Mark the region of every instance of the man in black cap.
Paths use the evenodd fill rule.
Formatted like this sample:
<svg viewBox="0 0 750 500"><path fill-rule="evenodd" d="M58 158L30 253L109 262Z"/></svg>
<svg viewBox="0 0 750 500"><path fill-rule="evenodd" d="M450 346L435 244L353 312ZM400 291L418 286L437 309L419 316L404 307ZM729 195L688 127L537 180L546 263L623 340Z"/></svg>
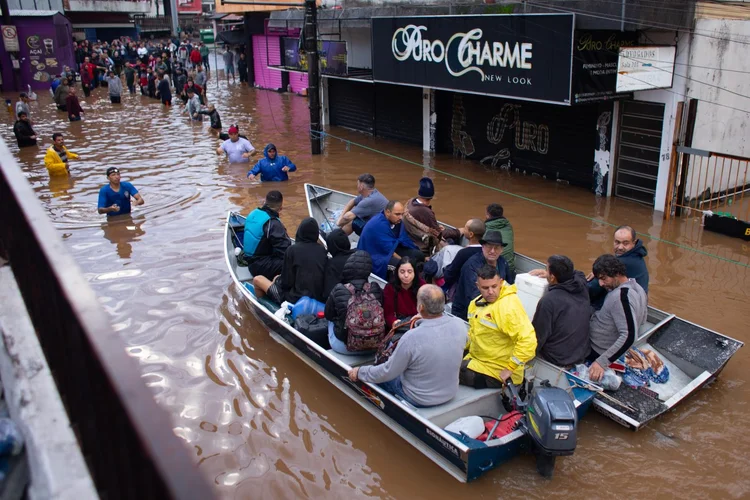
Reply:
<svg viewBox="0 0 750 500"><path fill-rule="evenodd" d="M129 182L121 182L121 176L118 168L114 167L109 167L106 172L109 183L100 189L98 201L98 213L113 216L127 214L131 213L131 197L135 199L135 205L144 205L144 200L135 187Z"/></svg>
<svg viewBox="0 0 750 500"><path fill-rule="evenodd" d="M515 283L515 274L501 255L504 245L501 233L497 231L486 231L480 242L483 250L469 259L462 267L452 305L452 314L466 321L469 302L480 295L476 283L478 270L485 265L490 265L496 268L500 278L511 285Z"/></svg>
<svg viewBox="0 0 750 500"><path fill-rule="evenodd" d="M438 223L434 213L430 204L435 192L433 181L427 177L423 177L419 182L419 188L417 197L411 199L406 203L403 221L408 235L421 251L427 256L431 255L440 242L440 236L443 229Z"/></svg>

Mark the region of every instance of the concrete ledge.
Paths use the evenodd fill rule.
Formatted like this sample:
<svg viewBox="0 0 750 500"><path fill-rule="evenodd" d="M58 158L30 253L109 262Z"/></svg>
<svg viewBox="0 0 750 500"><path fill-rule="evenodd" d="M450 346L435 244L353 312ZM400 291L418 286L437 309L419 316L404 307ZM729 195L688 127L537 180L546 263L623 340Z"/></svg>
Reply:
<svg viewBox="0 0 750 500"><path fill-rule="evenodd" d="M5 391L5 396L11 416L23 432L31 477L28 493L30 499L78 500L99 498L59 395L10 267L6 265L0 268L0 375Z"/></svg>

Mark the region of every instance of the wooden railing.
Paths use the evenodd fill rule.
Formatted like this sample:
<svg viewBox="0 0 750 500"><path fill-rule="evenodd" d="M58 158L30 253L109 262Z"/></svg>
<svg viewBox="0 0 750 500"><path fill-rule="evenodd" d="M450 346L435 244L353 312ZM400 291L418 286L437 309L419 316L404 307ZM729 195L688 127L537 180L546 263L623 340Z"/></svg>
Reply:
<svg viewBox="0 0 750 500"><path fill-rule="evenodd" d="M0 257L9 263L20 291L97 489L102 498L162 499L213 499L213 492L192 459L187 445L175 436L169 415L157 405L150 390L145 386L137 362L127 355L124 342L113 330L99 303L4 142L0 141Z"/></svg>

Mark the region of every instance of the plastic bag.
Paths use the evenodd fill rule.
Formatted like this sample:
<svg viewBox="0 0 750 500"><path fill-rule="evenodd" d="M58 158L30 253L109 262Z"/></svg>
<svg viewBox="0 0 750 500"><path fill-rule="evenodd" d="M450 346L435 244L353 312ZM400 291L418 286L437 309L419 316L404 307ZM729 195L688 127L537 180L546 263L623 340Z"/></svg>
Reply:
<svg viewBox="0 0 750 500"><path fill-rule="evenodd" d="M574 374L579 377L592 383L594 383L602 387L606 390L616 391L620 387L622 380L612 369L606 368L600 381L596 382L592 381L589 377L589 367L584 364L579 364L575 366Z"/></svg>
<svg viewBox="0 0 750 500"><path fill-rule="evenodd" d="M286 301L284 301L279 308L274 314L275 317L281 320L285 320L285 317L291 313L292 307L293 305Z"/></svg>
<svg viewBox="0 0 750 500"><path fill-rule="evenodd" d="M0 456L18 455L23 448L24 441L23 436L13 420L6 418L0 418Z"/></svg>

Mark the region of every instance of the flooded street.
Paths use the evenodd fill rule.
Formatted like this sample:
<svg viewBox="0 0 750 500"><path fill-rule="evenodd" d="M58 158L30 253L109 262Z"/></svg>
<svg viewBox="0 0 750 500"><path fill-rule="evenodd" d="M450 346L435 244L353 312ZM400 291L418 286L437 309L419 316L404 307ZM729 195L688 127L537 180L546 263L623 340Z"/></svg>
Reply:
<svg viewBox="0 0 750 500"><path fill-rule="evenodd" d="M55 108L49 93L39 92L39 101L31 104L32 121L44 144L17 152L10 115L4 116L3 136L120 335L160 405L171 414L176 434L188 443L200 468L223 498L348 498L356 496L419 498L479 497L588 498L617 493L631 497L688 497L742 498L750 495L750 386L750 348L741 349L714 384L636 434L593 412L580 424L576 455L558 460L555 479L548 481L537 475L531 457L515 460L471 484L461 484L391 432L270 337L235 290L223 259L223 225L228 209L246 213L258 206L269 188L246 180L247 165L232 165L214 153L219 142L204 124L191 124L178 105L169 110L147 97L124 95L121 106L110 105L105 89L98 89L88 98L81 97L85 121L71 124ZM500 202L515 229L516 251L541 260L554 253L566 254L587 273L597 255L612 251L612 227L591 219L633 225L649 250L650 304L748 343L750 288L750 244L704 231L694 222L664 220L648 208L620 199L597 199L587 191L541 179L486 170L477 163L445 156L425 157L419 148L339 129L329 133L476 182L471 183L327 137L323 156L310 155L306 98L208 82L208 100L216 105L226 129L234 121L258 150L271 141L299 167L287 184L273 184L285 197L281 218L291 234L307 213L303 185L306 181L353 193L359 173L371 172L385 196L404 200L414 195L421 175L434 177L436 192L433 206L440 220L461 226L468 218L482 216L487 203ZM147 202L127 219L109 223L95 209L108 166L117 166ZM68 148L82 157L71 163L72 177L50 180L42 160L54 132L63 132ZM513 197L481 185L519 194L578 214L582 217Z"/></svg>

